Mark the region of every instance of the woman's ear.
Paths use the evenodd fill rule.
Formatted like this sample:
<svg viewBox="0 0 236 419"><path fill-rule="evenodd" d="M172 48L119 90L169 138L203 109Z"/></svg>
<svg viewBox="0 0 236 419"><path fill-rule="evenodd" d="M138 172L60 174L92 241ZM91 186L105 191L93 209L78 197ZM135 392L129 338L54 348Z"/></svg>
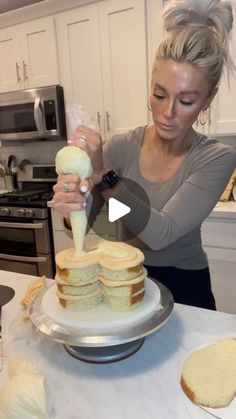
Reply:
<svg viewBox="0 0 236 419"><path fill-rule="evenodd" d="M211 89L206 100L205 104L203 108L204 111L208 109L215 96L218 91L218 87L213 88L215 89Z"/></svg>

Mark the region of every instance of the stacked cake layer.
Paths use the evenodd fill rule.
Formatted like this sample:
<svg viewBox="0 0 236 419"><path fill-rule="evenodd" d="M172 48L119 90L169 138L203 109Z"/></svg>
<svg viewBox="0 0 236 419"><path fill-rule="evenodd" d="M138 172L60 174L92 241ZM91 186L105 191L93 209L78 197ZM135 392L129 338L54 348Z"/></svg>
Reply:
<svg viewBox="0 0 236 419"><path fill-rule="evenodd" d="M102 301L102 295L99 280L99 276L100 268L97 262L97 256L86 253L80 256L79 260L74 260L74 252L72 248L57 254L56 257L57 273L55 278L57 285L57 294L61 305L65 308L71 310L85 310L94 307Z"/></svg>
<svg viewBox="0 0 236 419"><path fill-rule="evenodd" d="M88 252L84 252L76 259L74 249L63 250L56 255L57 274L56 277L58 298L60 303L64 308L74 310L85 310L94 307L102 301L109 305L112 309L121 311L133 309L142 302L145 292L145 288L144 284L146 275L146 271L143 266L144 256L140 250L134 247L121 242L111 242L105 241L98 244L97 248Z"/></svg>
<svg viewBox="0 0 236 419"><path fill-rule="evenodd" d="M145 289L144 284L146 275L146 271L143 267L144 255L139 249L129 246L122 242L116 243L107 241L100 243L100 248L102 251L102 256L100 260L101 271L100 276L101 287L104 300L112 309L122 311L129 310L136 307L141 303L144 297Z"/></svg>

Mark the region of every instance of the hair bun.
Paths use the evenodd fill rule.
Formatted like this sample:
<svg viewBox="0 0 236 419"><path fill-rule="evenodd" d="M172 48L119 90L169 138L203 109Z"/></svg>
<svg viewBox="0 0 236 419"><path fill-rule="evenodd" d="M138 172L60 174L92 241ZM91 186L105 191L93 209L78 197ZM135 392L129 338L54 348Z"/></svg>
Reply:
<svg viewBox="0 0 236 419"><path fill-rule="evenodd" d="M221 35L223 41L227 38L227 33L231 30L233 22L232 7L229 1L213 0L168 0L163 12L165 30L170 31L177 28L175 27L188 25L193 26L203 26L208 28Z"/></svg>

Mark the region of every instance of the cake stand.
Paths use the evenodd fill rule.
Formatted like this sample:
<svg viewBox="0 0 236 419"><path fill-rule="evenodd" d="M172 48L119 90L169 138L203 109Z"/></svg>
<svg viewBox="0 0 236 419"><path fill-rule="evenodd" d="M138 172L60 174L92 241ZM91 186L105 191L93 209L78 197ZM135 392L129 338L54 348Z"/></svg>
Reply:
<svg viewBox="0 0 236 419"><path fill-rule="evenodd" d="M152 334L163 326L168 319L173 309L174 303L173 297L170 291L163 285L159 282L150 278L146 278L146 291L143 303L138 307L128 312L115 313L102 303L98 306L86 312L69 312L62 308L57 300L54 289L56 285L52 285L41 292L34 302L30 310L30 317L32 322L39 331L55 341L62 343L69 354L83 361L93 363L108 363L118 361L127 357L133 354L141 347L144 342L145 336Z"/></svg>

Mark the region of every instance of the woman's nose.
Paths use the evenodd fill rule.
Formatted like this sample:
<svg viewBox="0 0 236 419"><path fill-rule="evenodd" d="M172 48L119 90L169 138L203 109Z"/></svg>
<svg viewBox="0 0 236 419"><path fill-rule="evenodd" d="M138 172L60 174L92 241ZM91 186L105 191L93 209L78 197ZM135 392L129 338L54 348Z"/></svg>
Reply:
<svg viewBox="0 0 236 419"><path fill-rule="evenodd" d="M168 100L165 104L164 108L163 113L166 118L172 118L174 116L175 110L175 106L174 101Z"/></svg>

